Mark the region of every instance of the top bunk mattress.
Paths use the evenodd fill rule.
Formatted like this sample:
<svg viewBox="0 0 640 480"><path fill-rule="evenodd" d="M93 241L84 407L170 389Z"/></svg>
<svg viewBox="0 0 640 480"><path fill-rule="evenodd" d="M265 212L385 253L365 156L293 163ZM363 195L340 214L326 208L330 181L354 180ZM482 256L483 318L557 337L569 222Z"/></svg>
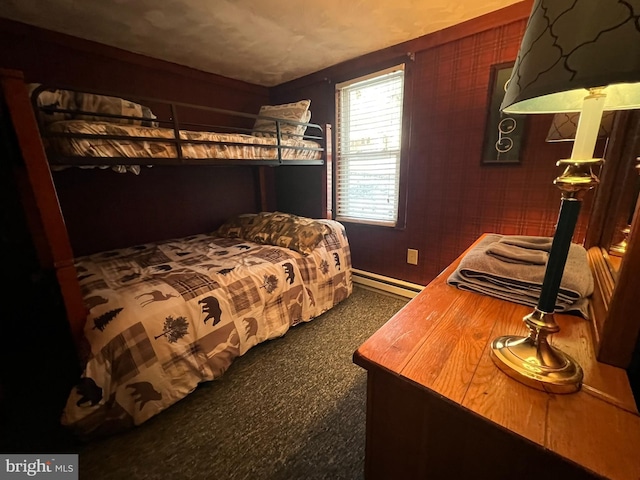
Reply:
<svg viewBox="0 0 640 480"><path fill-rule="evenodd" d="M72 166L105 168L110 166L118 171L130 171L142 165L203 164L233 164L237 161L254 164L301 164L320 165L324 163L325 143L329 137L320 125L309 123L311 116L309 99L286 104L261 106L258 115L204 106L156 99L140 98L145 104L120 97L30 83L30 96L50 165L56 170Z"/></svg>
<svg viewBox="0 0 640 480"><path fill-rule="evenodd" d="M49 150L66 157L159 158L174 158L178 156L174 129L121 124L108 122L77 120L57 121L48 126L47 130L54 135L45 139ZM278 159L278 150L281 150L281 160L314 160L321 159L322 151L321 145L315 141L289 138L283 138L280 143L284 148L277 148L278 142L276 138L241 134L220 133L200 131L179 130L182 157L186 159L227 159L260 160ZM75 136L54 136L57 134L66 134ZM118 138L101 138L97 136L106 136Z"/></svg>

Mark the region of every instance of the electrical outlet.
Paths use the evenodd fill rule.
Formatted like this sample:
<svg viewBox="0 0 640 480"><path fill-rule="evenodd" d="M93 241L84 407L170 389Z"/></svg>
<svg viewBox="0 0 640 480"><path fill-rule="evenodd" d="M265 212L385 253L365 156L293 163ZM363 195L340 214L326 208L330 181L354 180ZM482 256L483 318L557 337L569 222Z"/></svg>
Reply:
<svg viewBox="0 0 640 480"><path fill-rule="evenodd" d="M407 263L410 264L417 265L418 263L418 250L414 249L408 249L407 252Z"/></svg>

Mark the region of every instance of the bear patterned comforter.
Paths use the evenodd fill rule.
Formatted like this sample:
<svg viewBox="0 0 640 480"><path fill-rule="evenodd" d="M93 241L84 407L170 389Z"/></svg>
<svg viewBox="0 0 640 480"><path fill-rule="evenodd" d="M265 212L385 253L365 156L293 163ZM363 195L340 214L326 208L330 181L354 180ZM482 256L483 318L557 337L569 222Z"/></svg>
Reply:
<svg viewBox="0 0 640 480"><path fill-rule="evenodd" d="M318 316L349 296L352 292L350 251L344 227L336 221L320 220L326 230L320 242L307 256L289 248L206 234L106 252L77 259L76 265L86 305L90 313L84 330L90 351L80 383L72 389L62 416L62 423L83 437L110 434L142 423L187 395L201 382L219 378L235 359L258 343L284 335L290 327Z"/></svg>

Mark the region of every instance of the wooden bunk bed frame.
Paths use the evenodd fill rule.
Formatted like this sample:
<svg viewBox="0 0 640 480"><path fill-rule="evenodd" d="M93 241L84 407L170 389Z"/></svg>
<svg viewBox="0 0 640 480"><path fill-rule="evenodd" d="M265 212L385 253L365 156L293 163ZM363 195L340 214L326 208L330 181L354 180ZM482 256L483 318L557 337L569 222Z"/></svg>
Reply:
<svg viewBox="0 0 640 480"><path fill-rule="evenodd" d="M116 164L169 165L236 165L253 166L258 168L261 210L268 210L268 180L267 167L286 165L323 165L324 183L328 188L323 194L323 218L331 218L331 193L326 181L332 162L331 125L322 126L323 138L316 137L323 146L322 159L318 160L291 161L282 159L280 142L279 125L277 121L278 155L276 160L186 159L181 153L180 127L175 106L185 106L202 109L215 113L235 113L226 110L175 103L171 107L175 138L162 140L175 144L179 155L176 159L111 158L96 158L90 162L84 159L64 157L48 159L25 78L21 71L0 69L0 82L3 98L22 157L23 164L15 167L15 174L20 185L23 203L41 267L55 272L62 295L73 340L80 355L83 349L83 330L88 312L84 304L74 262L74 254L51 172L50 163L73 165L99 164L104 165ZM248 118L258 118L257 115L238 113ZM106 95L112 95L105 92L94 92Z"/></svg>

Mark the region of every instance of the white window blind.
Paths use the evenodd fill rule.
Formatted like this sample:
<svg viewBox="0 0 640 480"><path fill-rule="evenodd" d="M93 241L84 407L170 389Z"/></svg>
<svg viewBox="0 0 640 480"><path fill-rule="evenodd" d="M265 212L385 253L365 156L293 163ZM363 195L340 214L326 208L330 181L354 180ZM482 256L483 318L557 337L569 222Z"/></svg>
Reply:
<svg viewBox="0 0 640 480"><path fill-rule="evenodd" d="M336 216L337 220L392 226L396 225L398 214L404 75L403 65L336 85L337 119Z"/></svg>

